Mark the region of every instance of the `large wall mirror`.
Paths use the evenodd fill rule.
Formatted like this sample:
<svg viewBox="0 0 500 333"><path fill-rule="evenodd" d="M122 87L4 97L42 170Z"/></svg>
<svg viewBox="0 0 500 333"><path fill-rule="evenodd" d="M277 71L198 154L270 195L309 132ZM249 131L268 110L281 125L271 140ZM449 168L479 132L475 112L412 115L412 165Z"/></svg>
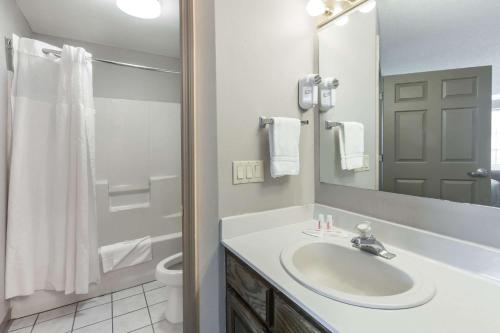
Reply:
<svg viewBox="0 0 500 333"><path fill-rule="evenodd" d="M320 181L326 183L462 202L500 207L500 1L482 0L475 1L463 0L378 0L371 10L352 10L318 29L320 74L324 80L339 80L332 108L320 110Z"/></svg>

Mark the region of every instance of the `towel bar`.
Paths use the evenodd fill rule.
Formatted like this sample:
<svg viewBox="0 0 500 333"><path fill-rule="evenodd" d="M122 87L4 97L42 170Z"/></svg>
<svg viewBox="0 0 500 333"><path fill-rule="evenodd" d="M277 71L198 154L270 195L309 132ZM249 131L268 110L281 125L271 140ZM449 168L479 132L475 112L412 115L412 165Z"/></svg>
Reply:
<svg viewBox="0 0 500 333"><path fill-rule="evenodd" d="M260 128L264 128L267 125L271 125L273 124L273 120L272 118L268 118L261 116L259 118L259 126ZM307 125L309 124L309 120L301 120L301 124L303 125Z"/></svg>
<svg viewBox="0 0 500 333"><path fill-rule="evenodd" d="M327 129L331 129L335 127L339 127L344 125L343 124L339 122L332 121L326 120L325 123L325 128Z"/></svg>

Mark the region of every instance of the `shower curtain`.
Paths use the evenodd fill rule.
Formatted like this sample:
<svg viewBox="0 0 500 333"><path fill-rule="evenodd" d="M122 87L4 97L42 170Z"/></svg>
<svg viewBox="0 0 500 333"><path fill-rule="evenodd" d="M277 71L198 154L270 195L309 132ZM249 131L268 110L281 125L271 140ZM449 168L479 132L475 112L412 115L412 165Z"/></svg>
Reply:
<svg viewBox="0 0 500 333"><path fill-rule="evenodd" d="M14 70L10 84L10 116L8 213L6 257L6 298L31 294L37 290L53 290L68 293L88 293L89 284L99 281L99 267L95 194L94 139L94 122L95 112L93 104L92 71L90 56L84 49L67 46L63 47L60 59L43 53L42 48L57 49L53 46L34 40L14 36Z"/></svg>

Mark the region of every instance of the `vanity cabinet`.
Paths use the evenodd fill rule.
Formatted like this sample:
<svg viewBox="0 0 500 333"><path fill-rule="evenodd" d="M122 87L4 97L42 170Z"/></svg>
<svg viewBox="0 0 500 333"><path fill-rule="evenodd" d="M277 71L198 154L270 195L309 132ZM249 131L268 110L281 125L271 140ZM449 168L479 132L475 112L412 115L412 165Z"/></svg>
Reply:
<svg viewBox="0 0 500 333"><path fill-rule="evenodd" d="M226 279L227 283L226 302L227 333L330 333L326 329L305 313L295 304L284 295L274 288L262 277L230 252L226 250Z"/></svg>
<svg viewBox="0 0 500 333"><path fill-rule="evenodd" d="M274 329L274 333L286 333L290 332L299 333L320 333L326 331L316 328L312 321L308 319L302 315L291 305L280 297L275 295L274 316L275 322Z"/></svg>
<svg viewBox="0 0 500 333"><path fill-rule="evenodd" d="M226 300L227 308L226 312L227 318L227 333L264 333L268 332L266 328L258 319L255 315L237 295L233 290L227 288Z"/></svg>

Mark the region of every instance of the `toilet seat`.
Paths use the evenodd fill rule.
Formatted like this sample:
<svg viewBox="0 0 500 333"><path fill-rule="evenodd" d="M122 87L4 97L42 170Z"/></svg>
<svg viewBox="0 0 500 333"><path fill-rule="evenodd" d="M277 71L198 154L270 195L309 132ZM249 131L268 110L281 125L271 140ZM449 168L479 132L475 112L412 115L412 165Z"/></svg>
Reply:
<svg viewBox="0 0 500 333"><path fill-rule="evenodd" d="M175 287L181 287L183 283L182 282L182 273L183 273L182 269L171 269L172 266L182 263L182 253L178 253L166 258L159 262L156 268L156 279L161 282L168 286Z"/></svg>

